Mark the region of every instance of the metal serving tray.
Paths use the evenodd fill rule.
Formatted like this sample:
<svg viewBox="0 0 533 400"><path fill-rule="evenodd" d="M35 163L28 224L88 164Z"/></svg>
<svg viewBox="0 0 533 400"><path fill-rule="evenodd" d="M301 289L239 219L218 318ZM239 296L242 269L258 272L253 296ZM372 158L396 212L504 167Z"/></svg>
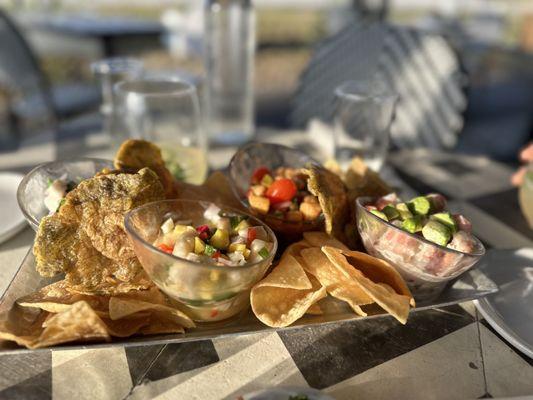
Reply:
<svg viewBox="0 0 533 400"><path fill-rule="evenodd" d="M295 329L312 326L372 318L392 318L377 306L365 308L369 315L365 317L358 316L343 302L328 297L320 302L324 315L306 315L289 327L283 328L270 328L259 321L249 309L239 315L224 321L199 324L196 328L188 330L183 334L173 334L146 336L135 336L130 338L116 339L110 342L81 344L77 343L55 346L53 350L71 350L105 348L120 346L141 346L184 342L279 330ZM481 269L474 269L462 275L449 286L436 300L429 302L421 302L410 312L442 307L480 298L484 296L498 291L497 285L484 274ZM43 278L36 272L34 256L30 250L24 259L15 276L0 301L0 312L8 311L17 299L53 282L53 280ZM0 341L0 354L26 353L40 351L49 351L49 348L31 350L18 346L12 342Z"/></svg>

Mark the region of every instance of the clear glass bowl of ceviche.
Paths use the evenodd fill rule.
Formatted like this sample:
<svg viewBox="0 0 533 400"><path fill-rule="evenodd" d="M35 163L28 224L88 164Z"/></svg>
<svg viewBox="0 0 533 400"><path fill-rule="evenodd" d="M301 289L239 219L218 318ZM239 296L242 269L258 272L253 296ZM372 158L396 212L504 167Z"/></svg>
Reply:
<svg viewBox="0 0 533 400"><path fill-rule="evenodd" d="M307 191L307 176L300 170L318 162L303 152L286 146L267 143L251 143L241 147L232 158L229 165L229 172L233 192L250 213L261 219L278 234L278 239L286 244L301 238L303 232L313 230L320 230L324 222L324 218L317 198Z"/></svg>
<svg viewBox="0 0 533 400"><path fill-rule="evenodd" d="M357 227L364 246L369 254L384 259L393 265L406 281L415 298L419 303L434 300L452 280L471 268L485 253L484 245L471 232L471 224L464 216L446 211L446 199L441 194L433 194L417 197L403 203L396 195L392 194L381 198L360 197L356 200L357 208Z"/></svg>
<svg viewBox="0 0 533 400"><path fill-rule="evenodd" d="M234 316L249 306L250 291L253 285L263 277L271 264L277 249L277 240L272 230L257 218L229 208L205 201L185 200L164 200L141 206L129 212L125 218L126 230L132 241L136 255L149 276L158 287L169 296L179 302L186 313L197 321L218 321Z"/></svg>
<svg viewBox="0 0 533 400"><path fill-rule="evenodd" d="M90 178L104 169L113 169L113 162L109 160L92 158L80 158L76 159L48 162L39 165L25 175L18 188L17 195L18 204L23 214L33 229L37 231L41 219L45 216L55 212L68 192L78 185L82 180Z"/></svg>

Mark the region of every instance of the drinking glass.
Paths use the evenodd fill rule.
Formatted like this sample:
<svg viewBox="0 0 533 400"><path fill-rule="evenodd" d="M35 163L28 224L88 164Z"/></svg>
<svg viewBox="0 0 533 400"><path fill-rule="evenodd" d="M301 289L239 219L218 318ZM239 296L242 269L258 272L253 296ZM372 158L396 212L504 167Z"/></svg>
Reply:
<svg viewBox="0 0 533 400"><path fill-rule="evenodd" d="M144 69L142 61L132 58L108 58L92 63L91 68L93 74L100 83L102 95L102 104L100 109L104 122L104 131L109 135L112 150L116 150L127 137L121 125L115 109L115 98L113 88L116 83L122 81L141 78Z"/></svg>
<svg viewBox="0 0 533 400"><path fill-rule="evenodd" d="M203 182L207 173L207 165L206 150L207 142L205 132L201 124L198 96L196 88L189 83L173 79L169 80L147 79L143 80L132 80L118 83L115 87L118 114L121 120L123 128L130 138L137 138L152 141L161 148L165 163L176 179L184 180L191 183L198 184Z"/></svg>
<svg viewBox="0 0 533 400"><path fill-rule="evenodd" d="M376 171L380 170L385 160L389 144L389 132L397 100L397 95L378 82L347 81L336 88L335 93L336 106L334 122L335 156L341 167L346 168L353 157L361 157L369 167Z"/></svg>
<svg viewBox="0 0 533 400"><path fill-rule="evenodd" d="M519 189L519 201L522 212L526 218L530 226L533 230L533 163L531 163L528 168L521 185Z"/></svg>

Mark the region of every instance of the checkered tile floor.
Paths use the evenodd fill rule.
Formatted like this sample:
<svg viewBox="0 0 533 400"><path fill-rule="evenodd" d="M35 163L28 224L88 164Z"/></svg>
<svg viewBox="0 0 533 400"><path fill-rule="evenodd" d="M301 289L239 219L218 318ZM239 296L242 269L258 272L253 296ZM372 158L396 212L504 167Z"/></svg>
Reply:
<svg viewBox="0 0 533 400"><path fill-rule="evenodd" d="M360 321L274 333L257 334L218 340L131 348L119 348L85 351L60 351L0 357L0 399L234 399L245 393L271 386L309 386L320 389L337 399L366 399L383 398L406 399L452 399L506 397L533 394L533 372L532 361L518 353L479 316L471 302L436 310L414 313L406 326L401 326L393 319ZM472 218L477 235L492 249L533 246L533 232L525 224L516 205L516 193L507 183L510 172L506 167L481 159L430 153L415 152L398 154L391 158L391 164L397 174L416 191L434 190L443 192L453 199L452 205Z"/></svg>

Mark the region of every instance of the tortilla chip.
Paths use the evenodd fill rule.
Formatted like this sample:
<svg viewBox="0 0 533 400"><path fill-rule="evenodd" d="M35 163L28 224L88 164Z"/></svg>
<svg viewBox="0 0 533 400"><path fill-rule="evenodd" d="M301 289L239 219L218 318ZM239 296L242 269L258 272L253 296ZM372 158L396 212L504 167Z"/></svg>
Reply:
<svg viewBox="0 0 533 400"><path fill-rule="evenodd" d="M304 260L304 269L309 273L316 277L325 288L330 295L340 300L347 302L356 314L363 316L368 314L362 310L360 306L370 304L375 301L352 280L348 278L332 264L326 255L317 247L302 250L302 256Z"/></svg>
<svg viewBox="0 0 533 400"><path fill-rule="evenodd" d="M43 331L42 325L49 314L40 310L24 308L16 304L7 312L0 317L0 339L4 340L13 341L19 345L29 348L33 348L33 344Z"/></svg>
<svg viewBox="0 0 533 400"><path fill-rule="evenodd" d="M341 250L336 248L324 246L322 250L333 265L337 267L345 277L352 280L370 297L385 310L403 324L406 323L409 312L410 306L414 301L406 286L400 285L398 287L402 292L391 293L379 283L385 283L397 290L394 286L397 282L396 278L391 271L392 267L388 268L384 268L380 260L359 252ZM368 272L374 269L371 274L376 281L375 282L364 275L362 271L357 268L364 264L362 268ZM406 288L407 293L403 292Z"/></svg>
<svg viewBox="0 0 533 400"><path fill-rule="evenodd" d="M54 314L43 323L44 329L39 337L31 344L31 348L37 348L50 346L63 343L81 340L85 341L98 340L110 341L111 339L105 324L102 320L94 311L86 301L79 301L72 306L69 310L56 314Z"/></svg>
<svg viewBox="0 0 533 400"><path fill-rule="evenodd" d="M174 179L172 175L165 165L161 151L157 145L147 141L134 139L130 139L123 142L115 156L114 164L117 169L127 169L140 170L147 167L154 171L158 175L159 179L165 190L165 196L168 198L174 198L176 194L174 184Z"/></svg>
<svg viewBox="0 0 533 400"><path fill-rule="evenodd" d="M348 250L348 247L338 240L323 232L310 231L312 232L304 232L303 235L305 241L311 246L316 247L329 246L339 248L344 250Z"/></svg>
<svg viewBox="0 0 533 400"><path fill-rule="evenodd" d="M144 335L164 334L181 333L185 332L183 327L177 323L172 321L156 319L150 319L150 323L141 328L139 332Z"/></svg>
<svg viewBox="0 0 533 400"><path fill-rule="evenodd" d="M306 314L315 315L323 315L323 312L319 304L317 303L316 303L311 306L310 306L306 312Z"/></svg>
<svg viewBox="0 0 533 400"><path fill-rule="evenodd" d="M111 336L118 337L122 338L131 336L139 332L150 323L150 319L149 315L141 315L134 318L126 318L119 320L112 320L109 318L102 318L108 332Z"/></svg>
<svg viewBox="0 0 533 400"><path fill-rule="evenodd" d="M66 281L62 280L42 288L38 291L23 297L17 300L17 304L23 307L30 307L37 308L52 313L58 313L66 311L74 304L80 301L86 301L97 314L102 317L108 315L107 311L108 307L108 298L100 296L91 296L74 293L68 290L68 285Z"/></svg>
<svg viewBox="0 0 533 400"><path fill-rule="evenodd" d="M324 215L326 233L340 240L344 240L344 228L348 221L350 215L349 210L348 198L345 185L339 177L333 173L323 168L317 166L313 166L309 169L303 170L309 175L308 184L308 189L313 195L317 196Z"/></svg>
<svg viewBox="0 0 533 400"><path fill-rule="evenodd" d="M129 316L133 316L138 313L144 311L148 311L151 313L164 320L173 321L184 327L189 328L195 327L194 322L185 314L176 308L164 305L151 303L143 301L116 297L112 297L109 302L109 315L112 320L118 320Z"/></svg>
<svg viewBox="0 0 533 400"><path fill-rule="evenodd" d="M310 307L326 295L325 289L314 277L306 275L302 267L292 255L286 254L270 274L252 288L250 297L252 309L257 318L270 327L284 327L291 324L305 314Z"/></svg>

